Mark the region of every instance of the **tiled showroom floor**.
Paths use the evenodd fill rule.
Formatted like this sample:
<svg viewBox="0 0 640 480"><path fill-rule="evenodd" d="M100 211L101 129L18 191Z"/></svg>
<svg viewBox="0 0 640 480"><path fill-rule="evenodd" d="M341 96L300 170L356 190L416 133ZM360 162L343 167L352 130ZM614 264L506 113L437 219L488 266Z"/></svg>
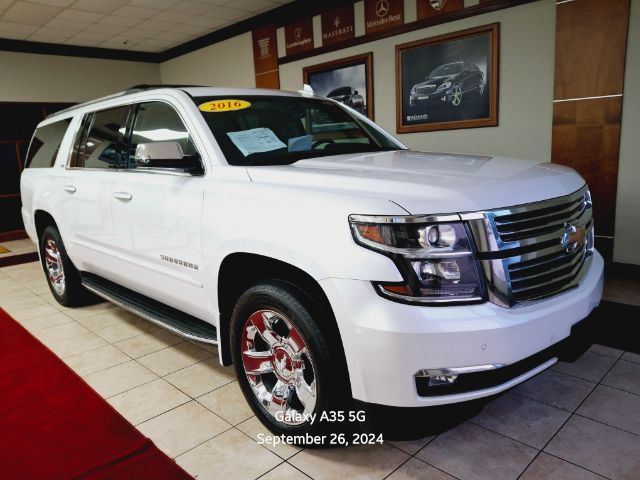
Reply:
<svg viewBox="0 0 640 480"><path fill-rule="evenodd" d="M231 368L220 367L215 348L189 343L107 303L72 310L57 305L36 262L0 269L0 306L58 355L115 408L188 472L200 479L214 478L313 479L448 479L597 479L640 479L640 355L595 345L574 363L562 363L488 403L478 415L445 432L415 441L389 442L377 447L316 450L282 446L270 450L256 443L254 437L264 430L244 401ZM640 304L640 286L623 281L627 299Z"/></svg>

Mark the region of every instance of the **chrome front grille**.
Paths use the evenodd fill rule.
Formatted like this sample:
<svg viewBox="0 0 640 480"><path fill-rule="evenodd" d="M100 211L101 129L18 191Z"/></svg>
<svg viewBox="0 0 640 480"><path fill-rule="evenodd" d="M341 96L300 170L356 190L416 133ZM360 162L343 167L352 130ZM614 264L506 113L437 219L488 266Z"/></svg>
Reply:
<svg viewBox="0 0 640 480"><path fill-rule="evenodd" d="M478 249L478 253L488 288L489 299L500 306L510 307L523 305L559 294L578 285L590 265L593 248L593 230L591 198L586 186L573 194L545 201L501 209L463 214L462 218L468 221Z"/></svg>
<svg viewBox="0 0 640 480"><path fill-rule="evenodd" d="M508 271L511 284L512 297L515 302L519 302L541 298L558 293L568 284L573 281L583 267L587 249L582 248L572 252L563 252L523 262L512 263L508 265Z"/></svg>
<svg viewBox="0 0 640 480"><path fill-rule="evenodd" d="M417 95L430 95L436 89L435 85L429 85L427 86L417 87L415 91Z"/></svg>
<svg viewBox="0 0 640 480"><path fill-rule="evenodd" d="M565 223L577 221L588 207L583 194L577 198L570 199L557 205L523 212L496 216L494 218L496 229L502 241L507 242L516 241L529 238L533 238L556 232L558 229L563 228Z"/></svg>

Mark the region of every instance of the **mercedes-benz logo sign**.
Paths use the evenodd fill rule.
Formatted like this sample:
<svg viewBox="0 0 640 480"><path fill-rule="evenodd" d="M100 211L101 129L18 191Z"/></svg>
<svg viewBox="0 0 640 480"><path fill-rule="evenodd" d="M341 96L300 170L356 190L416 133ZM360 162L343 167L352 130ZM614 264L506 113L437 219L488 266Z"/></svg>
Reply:
<svg viewBox="0 0 640 480"><path fill-rule="evenodd" d="M389 12L389 4L387 0L379 0L376 4L376 12L377 16L381 18L387 16Z"/></svg>

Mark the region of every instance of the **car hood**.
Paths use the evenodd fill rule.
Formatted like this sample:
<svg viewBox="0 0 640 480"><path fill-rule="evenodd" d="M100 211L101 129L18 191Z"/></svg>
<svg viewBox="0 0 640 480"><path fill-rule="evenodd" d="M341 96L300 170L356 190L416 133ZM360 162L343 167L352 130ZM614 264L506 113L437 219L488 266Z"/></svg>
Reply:
<svg viewBox="0 0 640 480"><path fill-rule="evenodd" d="M460 154L416 152L404 150L398 151L343 155L304 160L285 166L256 166L248 167L249 176L253 182L274 184L367 197L382 198L396 203L412 214L429 214L463 212L490 209L527 203L570 194L582 187L585 182L574 170L560 165L512 158ZM376 212L352 212L363 214Z"/></svg>
<svg viewBox="0 0 640 480"><path fill-rule="evenodd" d="M451 75L447 76L437 77L427 79L423 82L416 84L415 87L420 87L429 86L433 85L438 86L444 82L453 80L456 76L457 75Z"/></svg>

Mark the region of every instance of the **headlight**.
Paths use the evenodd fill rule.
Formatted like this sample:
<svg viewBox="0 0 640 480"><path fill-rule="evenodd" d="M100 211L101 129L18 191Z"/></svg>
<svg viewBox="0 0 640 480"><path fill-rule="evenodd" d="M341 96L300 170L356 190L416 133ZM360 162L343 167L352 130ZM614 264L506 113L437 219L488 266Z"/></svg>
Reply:
<svg viewBox="0 0 640 480"><path fill-rule="evenodd" d="M415 86L413 86L410 93L411 95L415 95L417 90L417 87Z"/></svg>
<svg viewBox="0 0 640 480"><path fill-rule="evenodd" d="M436 89L441 90L443 90L448 88L450 87L452 83L449 81L443 83Z"/></svg>
<svg viewBox="0 0 640 480"><path fill-rule="evenodd" d="M460 221L435 222L425 217L371 217L356 215L351 215L349 219L353 236L358 244L388 256L395 262L403 278L403 282L397 283L374 282L375 287L382 296L402 302L426 304L439 304L451 302L474 302L483 300L483 285L480 279L479 266L474 256L473 247L465 225Z"/></svg>

